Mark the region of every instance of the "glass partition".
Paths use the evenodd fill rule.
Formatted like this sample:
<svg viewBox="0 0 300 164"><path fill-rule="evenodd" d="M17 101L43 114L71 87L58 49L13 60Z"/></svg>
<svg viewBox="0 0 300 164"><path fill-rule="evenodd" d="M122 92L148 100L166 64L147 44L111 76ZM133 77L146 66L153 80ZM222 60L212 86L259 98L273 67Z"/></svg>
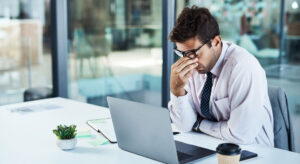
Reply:
<svg viewBox="0 0 300 164"><path fill-rule="evenodd" d="M107 107L106 96L113 96L160 106L161 102L162 47L162 2L154 0L91 0L87 1L81 0L69 0L69 41L70 45L69 64L69 92L70 98Z"/></svg>
<svg viewBox="0 0 300 164"><path fill-rule="evenodd" d="M14 103L23 101L23 95L24 91L30 88L45 87L52 88L51 59L51 49L50 16L50 0L33 0L29 1L19 0L0 0L0 105Z"/></svg>

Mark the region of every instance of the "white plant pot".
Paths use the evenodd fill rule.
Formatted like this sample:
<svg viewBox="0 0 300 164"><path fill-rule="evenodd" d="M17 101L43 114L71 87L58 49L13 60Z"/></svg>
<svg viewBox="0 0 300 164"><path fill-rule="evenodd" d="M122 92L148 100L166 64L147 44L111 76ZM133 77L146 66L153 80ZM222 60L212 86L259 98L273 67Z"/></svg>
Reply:
<svg viewBox="0 0 300 164"><path fill-rule="evenodd" d="M58 139L57 142L57 146L63 150L70 150L74 148L75 148L75 147L77 143L77 139L76 137L72 139Z"/></svg>

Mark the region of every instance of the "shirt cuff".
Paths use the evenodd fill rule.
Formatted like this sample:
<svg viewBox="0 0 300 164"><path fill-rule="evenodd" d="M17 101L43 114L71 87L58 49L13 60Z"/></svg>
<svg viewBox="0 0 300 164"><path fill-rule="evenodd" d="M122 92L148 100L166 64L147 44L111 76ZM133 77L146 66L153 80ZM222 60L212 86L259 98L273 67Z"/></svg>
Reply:
<svg viewBox="0 0 300 164"><path fill-rule="evenodd" d="M179 117L181 114L181 108L187 105L185 104L189 102L188 98L188 94L190 93L185 94L187 95L181 96L177 96L179 97L175 96L171 91L170 94L170 99L172 100L170 100L173 107L173 112ZM174 109L177 109L175 112Z"/></svg>
<svg viewBox="0 0 300 164"><path fill-rule="evenodd" d="M180 105L184 103L189 101L187 101L188 99L188 94L190 93L185 94L187 95L181 96L177 96L179 97L175 96L172 92L170 92L170 96L172 104L177 105L175 106Z"/></svg>
<svg viewBox="0 0 300 164"><path fill-rule="evenodd" d="M210 135L216 137L220 139L222 139L222 136L220 132L221 132L221 126L222 122L215 122L207 120L202 120L200 124L200 128L199 126L200 131Z"/></svg>

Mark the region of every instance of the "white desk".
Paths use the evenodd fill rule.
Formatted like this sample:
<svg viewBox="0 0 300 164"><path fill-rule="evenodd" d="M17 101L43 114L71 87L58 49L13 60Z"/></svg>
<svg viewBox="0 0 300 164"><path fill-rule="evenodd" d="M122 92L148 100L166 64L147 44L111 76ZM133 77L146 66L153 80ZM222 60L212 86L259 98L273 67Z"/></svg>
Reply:
<svg viewBox="0 0 300 164"><path fill-rule="evenodd" d="M23 163L21 164L50 163L61 164L70 163L75 164L84 163L88 164L97 163L141 163L145 164L150 163L159 163L156 161L146 158L124 151L118 148L117 144L109 144L95 147L90 144L83 138L79 138L77 146L74 150L68 151L61 151L56 145L56 136L51 132L59 124L75 124L79 127L89 128L86 123L87 120L97 118L105 117L109 116L109 111L105 108L65 99L59 98L43 100L4 106L0 107L0 127L1 131L0 138L0 163L3 164L11 163L16 164ZM258 153L259 157L241 162L242 164L251 163L290 163L300 163L300 154L278 149L262 147L255 145L240 147ZM222 141L203 134L189 133L185 133L174 136L177 140L196 145L211 149L215 149ZM62 106L63 108L52 110L36 112L27 114L12 113L8 109L42 103L50 103ZM217 158L215 156L202 160L198 160L197 163L213 164L217 164Z"/></svg>

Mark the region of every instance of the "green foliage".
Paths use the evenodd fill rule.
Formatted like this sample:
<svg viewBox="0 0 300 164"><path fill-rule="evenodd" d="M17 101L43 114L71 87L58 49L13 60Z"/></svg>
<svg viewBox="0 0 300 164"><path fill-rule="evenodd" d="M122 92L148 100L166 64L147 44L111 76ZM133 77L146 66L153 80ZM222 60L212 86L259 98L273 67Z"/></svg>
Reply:
<svg viewBox="0 0 300 164"><path fill-rule="evenodd" d="M76 125L66 126L67 125L61 126L63 125L58 125L56 130L55 128L53 131L53 132L58 138L59 139L70 139L75 138L76 134Z"/></svg>

